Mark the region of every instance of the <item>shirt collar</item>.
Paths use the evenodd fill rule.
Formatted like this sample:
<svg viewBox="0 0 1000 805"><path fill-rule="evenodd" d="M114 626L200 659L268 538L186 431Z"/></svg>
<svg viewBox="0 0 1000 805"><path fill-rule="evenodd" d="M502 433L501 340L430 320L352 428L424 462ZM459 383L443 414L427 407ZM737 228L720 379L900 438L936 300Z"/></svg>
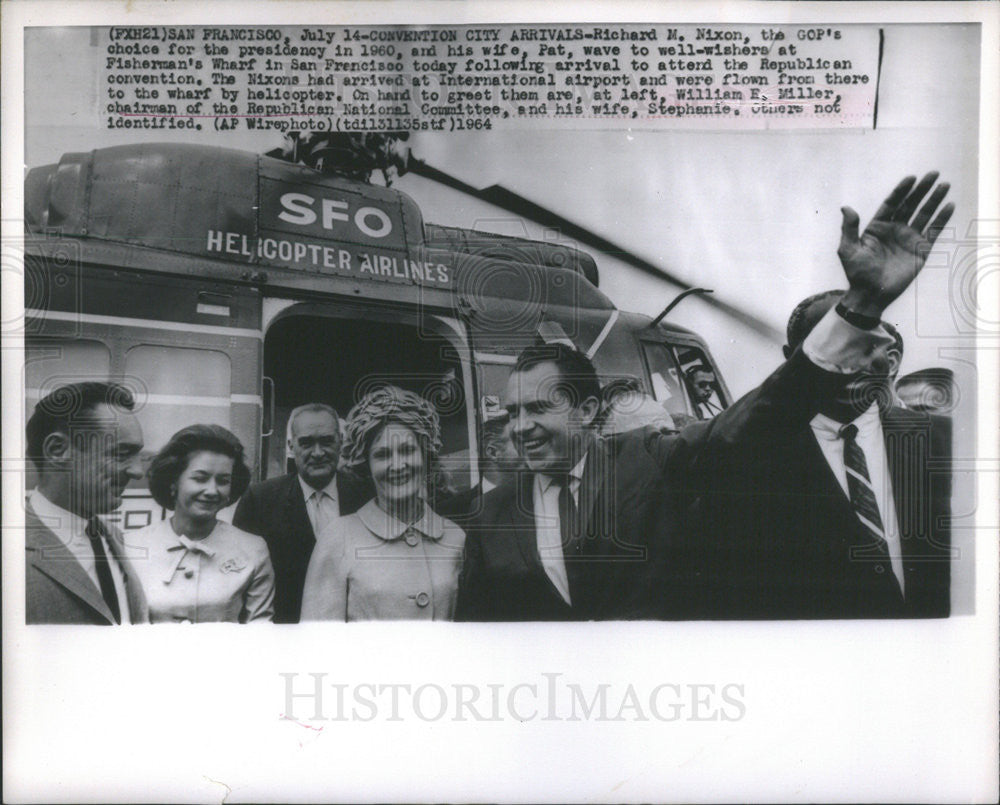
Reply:
<svg viewBox="0 0 1000 805"><path fill-rule="evenodd" d="M820 412L811 420L810 424L817 437L830 441L834 441L841 438L840 432L846 423L841 423ZM876 433L880 422L878 405L873 403L869 408L850 423L855 425L858 429L858 437L862 439Z"/></svg>
<svg viewBox="0 0 1000 805"><path fill-rule="evenodd" d="M333 500L337 500L337 494L336 473L330 481L323 489L317 490L304 481L301 476L297 476L303 492L304 498L308 501L315 492L319 491Z"/></svg>
<svg viewBox="0 0 1000 805"><path fill-rule="evenodd" d="M75 536L85 533L87 522L85 518L68 511L50 501L37 487L31 492L29 500L32 509L39 519L54 532L62 536L68 535Z"/></svg>
<svg viewBox="0 0 1000 805"><path fill-rule="evenodd" d="M584 470L587 458L586 453L580 460L567 474L571 479L571 484L578 485L582 480ZM537 477L539 478L542 492L547 492L552 485L560 482L562 476L551 476L540 472Z"/></svg>
<svg viewBox="0 0 1000 805"><path fill-rule="evenodd" d="M425 502L423 513L420 519L412 524L406 524L378 507L376 502L373 498L358 511L358 516L367 529L384 541L394 541L402 538L407 531L413 530L432 540L440 540L444 532L442 520Z"/></svg>

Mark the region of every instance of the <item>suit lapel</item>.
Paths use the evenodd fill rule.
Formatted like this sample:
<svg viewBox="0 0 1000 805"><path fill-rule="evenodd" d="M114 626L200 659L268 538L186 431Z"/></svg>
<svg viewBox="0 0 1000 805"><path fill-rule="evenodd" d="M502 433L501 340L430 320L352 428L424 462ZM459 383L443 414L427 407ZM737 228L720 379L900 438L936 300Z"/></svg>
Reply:
<svg viewBox="0 0 1000 805"><path fill-rule="evenodd" d="M886 452L887 470L891 479L891 485L902 554L905 564L920 556L920 548L927 549L926 541L919 537L929 534L930 498L931 490L925 486L926 473L921 470L928 464L930 448L929 421L924 417L910 415L898 408L891 408L882 416L882 429Z"/></svg>
<svg viewBox="0 0 1000 805"><path fill-rule="evenodd" d="M108 524L108 540L122 573L125 586L129 610L129 618L132 623L143 623L148 622L148 604L140 583L139 578L127 556L123 535L118 529Z"/></svg>
<svg viewBox="0 0 1000 805"><path fill-rule="evenodd" d="M298 476L294 474L290 474L285 503L285 516L284 523L288 524L288 534L294 534L309 535L311 543L315 541L312 525L307 512L305 499Z"/></svg>
<svg viewBox="0 0 1000 805"><path fill-rule="evenodd" d="M534 513L534 474L529 472L520 472L516 483L512 489L512 499L509 506L505 507L509 527L526 566L537 569L544 574L544 570L538 553L536 527Z"/></svg>
<svg viewBox="0 0 1000 805"><path fill-rule="evenodd" d="M344 472L338 472L336 476L339 509L341 515L353 514L358 510L374 496L374 490L371 485Z"/></svg>
<svg viewBox="0 0 1000 805"><path fill-rule="evenodd" d="M110 623L116 623L98 588L90 578L75 557L63 543L61 539L40 520L29 505L26 515L26 537L27 561L99 614Z"/></svg>
<svg viewBox="0 0 1000 805"><path fill-rule="evenodd" d="M578 495L578 508L580 516L580 536L585 539L585 545L600 545L598 551L605 552L611 547L603 540L587 539L587 537L602 537L611 533L610 524L605 522L606 515L615 513L604 511L608 506L599 507L603 488L614 489L609 448L602 440L596 440L588 451Z"/></svg>
<svg viewBox="0 0 1000 805"><path fill-rule="evenodd" d="M807 425L801 433L800 447L803 460L799 466L800 471L794 471L787 488L791 490L804 489L808 490L817 507L822 506L824 501L829 501L828 511L841 520L841 528L837 527L835 523L830 523L830 533L840 533L845 534L845 542L854 541L854 537L847 539L846 535L854 535L861 527L850 501L837 479L810 426ZM794 449L789 457L788 467L795 467L799 462L794 461Z"/></svg>
<svg viewBox="0 0 1000 805"><path fill-rule="evenodd" d="M335 476L337 492L339 515L343 515L352 509L353 497L353 491L344 474L338 471Z"/></svg>

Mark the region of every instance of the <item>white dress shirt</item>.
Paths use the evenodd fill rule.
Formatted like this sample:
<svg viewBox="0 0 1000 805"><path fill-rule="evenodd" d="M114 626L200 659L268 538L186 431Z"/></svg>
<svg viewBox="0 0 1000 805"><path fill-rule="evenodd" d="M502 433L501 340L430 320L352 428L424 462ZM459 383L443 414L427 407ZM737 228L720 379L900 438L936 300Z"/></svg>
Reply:
<svg viewBox="0 0 1000 805"><path fill-rule="evenodd" d="M868 365L872 351L879 346L887 346L895 342L881 326L868 330L855 327L838 314L835 308L831 308L817 324L805 339L802 346L803 351L812 363L829 372L845 374L854 374Z"/></svg>
<svg viewBox="0 0 1000 805"><path fill-rule="evenodd" d="M298 476L299 482L302 488L308 515L313 528L313 535L318 535L325 529L327 525L341 516L337 493L336 474L322 490L316 490Z"/></svg>
<svg viewBox="0 0 1000 805"><path fill-rule="evenodd" d="M562 486L555 478L537 472L534 477L533 494L533 502L537 547L543 568L557 590L566 603L572 605L563 551L558 499ZM579 489L586 460L585 455L570 472L570 490L578 506L579 503Z"/></svg>
<svg viewBox="0 0 1000 805"><path fill-rule="evenodd" d="M879 511L893 571L905 596L905 588L901 549L901 543L883 434L877 405L873 403L870 408L851 422L859 429L855 441L864 453L869 476ZM823 414L818 414L811 420L810 425L821 450L848 501L850 496L844 458L844 441L839 434L846 423L840 423Z"/></svg>
<svg viewBox="0 0 1000 805"><path fill-rule="evenodd" d="M97 573L95 556L86 532L87 520L60 507L52 502L36 488L29 494L29 504L41 522L53 532L76 559L90 578L101 597L100 584ZM131 622L127 592L122 570L117 559L117 550L110 544L106 533L101 537L105 552L110 559L108 563L118 600L122 623L126 624Z"/></svg>

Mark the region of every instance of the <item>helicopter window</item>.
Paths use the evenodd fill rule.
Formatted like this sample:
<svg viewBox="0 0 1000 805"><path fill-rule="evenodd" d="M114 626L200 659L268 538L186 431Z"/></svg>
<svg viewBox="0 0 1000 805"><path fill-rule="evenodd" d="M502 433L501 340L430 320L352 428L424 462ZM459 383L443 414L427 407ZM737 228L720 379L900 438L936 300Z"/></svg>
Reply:
<svg viewBox="0 0 1000 805"><path fill-rule="evenodd" d="M685 393L676 364L670 350L664 344L644 341L642 345L649 372L654 398L663 405L671 415L688 415L692 414L691 405Z"/></svg>
<svg viewBox="0 0 1000 805"><path fill-rule="evenodd" d="M229 356L220 351L155 345L138 345L128 350L125 357L125 378L141 378L142 388L136 390L136 415L143 429L145 445L144 453L153 454L163 446L176 431L195 423L220 425L231 428L231 366ZM178 389L178 378L183 378L183 390Z"/></svg>
<svg viewBox="0 0 1000 805"><path fill-rule="evenodd" d="M31 408L43 396L60 386L69 383L108 378L110 373L111 355L109 348L102 341L81 339L77 340L64 340L48 345L43 341L28 342L25 347L25 380L27 394Z"/></svg>
<svg viewBox="0 0 1000 805"><path fill-rule="evenodd" d="M718 381L718 376L704 352L700 348L685 346L674 347L677 360L687 389L699 418L704 419L711 418L723 410L725 404Z"/></svg>

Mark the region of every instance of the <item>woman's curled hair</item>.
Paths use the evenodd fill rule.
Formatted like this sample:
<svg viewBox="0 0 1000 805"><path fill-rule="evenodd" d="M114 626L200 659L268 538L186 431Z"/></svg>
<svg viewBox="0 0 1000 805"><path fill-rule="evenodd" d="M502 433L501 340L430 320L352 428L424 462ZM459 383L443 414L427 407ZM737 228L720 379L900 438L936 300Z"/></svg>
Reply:
<svg viewBox="0 0 1000 805"><path fill-rule="evenodd" d="M370 480L370 471L368 465L368 452L375 438L387 424L393 423L405 426L415 434L424 457L429 488L433 492L443 489L444 481L440 474L438 460L442 446L439 416L432 404L414 392L390 385L385 385L365 395L351 410L347 417L341 459L344 468L365 480Z"/></svg>
<svg viewBox="0 0 1000 805"><path fill-rule="evenodd" d="M165 509L173 509L175 502L175 484L188 465L191 455L198 452L209 452L221 454L233 459L233 469L229 503L235 502L246 490L250 481L250 471L245 462L244 449L238 438L228 430L218 425L197 424L185 428L174 434L152 461L147 473L150 491L155 501Z"/></svg>

